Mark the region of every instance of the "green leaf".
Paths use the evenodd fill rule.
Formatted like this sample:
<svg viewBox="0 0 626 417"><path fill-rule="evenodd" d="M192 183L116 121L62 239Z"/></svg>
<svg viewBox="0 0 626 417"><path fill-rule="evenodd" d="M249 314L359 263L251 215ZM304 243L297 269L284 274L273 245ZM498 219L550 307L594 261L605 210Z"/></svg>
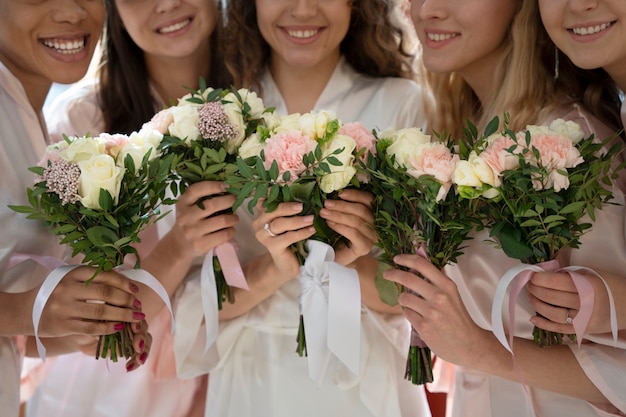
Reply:
<svg viewBox="0 0 626 417"><path fill-rule="evenodd" d="M389 264L379 261L378 264L377 271L375 279L375 286L378 291L379 297L383 302L391 306L394 306L398 304L399 289L395 283L388 280L383 277L383 272L392 268Z"/></svg>

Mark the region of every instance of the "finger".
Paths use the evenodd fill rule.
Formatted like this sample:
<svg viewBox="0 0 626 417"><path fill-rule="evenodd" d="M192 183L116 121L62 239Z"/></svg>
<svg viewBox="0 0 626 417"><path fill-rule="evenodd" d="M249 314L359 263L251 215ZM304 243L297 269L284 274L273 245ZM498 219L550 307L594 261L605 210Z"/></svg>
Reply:
<svg viewBox="0 0 626 417"><path fill-rule="evenodd" d="M74 310L74 316L83 320L102 321L135 323L145 319L145 314L142 312L126 308L122 308L105 304L101 304L85 302L76 303Z"/></svg>
<svg viewBox="0 0 626 417"><path fill-rule="evenodd" d="M65 276L81 283L85 283L92 278L91 284L86 284L87 289L92 284L102 284L117 288L118 289L129 294L136 294L139 290L138 286L126 277L118 273L112 271L108 272L101 272L94 276L96 269L91 267L82 266L73 269Z"/></svg>
<svg viewBox="0 0 626 417"><path fill-rule="evenodd" d="M548 331L564 334L576 334L572 324L557 323L540 316L533 316L530 320L531 323L537 327L542 329Z"/></svg>
<svg viewBox="0 0 626 417"><path fill-rule="evenodd" d="M356 226L356 224L361 223L373 224L374 218L371 207L363 204L343 201L339 200L326 200L324 203L324 207L322 210L330 211L333 215L338 216L338 219L334 219L335 221ZM339 219L347 219L344 221Z"/></svg>
<svg viewBox="0 0 626 417"><path fill-rule="evenodd" d="M384 278L390 281L395 282L401 285L415 293L428 298L433 292L432 285L422 278L414 273L397 269L392 269L383 272Z"/></svg>
<svg viewBox="0 0 626 417"><path fill-rule="evenodd" d="M413 255L405 254L396 256L393 260L396 264L410 268L429 280L436 286L441 287L450 281L444 274L427 259L419 255Z"/></svg>
<svg viewBox="0 0 626 417"><path fill-rule="evenodd" d="M580 309L580 298L578 292L568 292L535 285L532 281L527 284L528 292L537 299L545 303L565 308L574 309Z"/></svg>
<svg viewBox="0 0 626 417"><path fill-rule="evenodd" d="M538 272L533 274L530 280L531 283L539 287L544 287L556 290L565 291L574 293L578 292L570 275L565 273L545 272Z"/></svg>
<svg viewBox="0 0 626 417"><path fill-rule="evenodd" d="M77 288L78 293L75 296L76 301L84 302L88 304L91 303L122 307L129 309L141 309L141 302L134 296L115 287L99 283L95 280L88 284L77 284L85 288Z"/></svg>
<svg viewBox="0 0 626 417"><path fill-rule="evenodd" d="M371 193L360 190L346 189L339 194L339 198L344 200L362 204L370 208L374 198Z"/></svg>
<svg viewBox="0 0 626 417"><path fill-rule="evenodd" d="M552 305L544 302L532 295L529 295L529 300L531 304L537 313L549 320L556 323L566 323L568 315L572 320L575 316L577 310L559 306Z"/></svg>
<svg viewBox="0 0 626 417"><path fill-rule="evenodd" d="M183 194L179 197L178 201L182 204L189 206L195 205L197 201L205 197L223 193L226 191L226 187L224 183L215 181L202 181L188 186Z"/></svg>
<svg viewBox="0 0 626 417"><path fill-rule="evenodd" d="M373 228L369 224L362 222L358 222L356 226L347 225L343 223L336 221L337 217L330 214L324 215L324 208L321 213L322 217L325 218L327 225L341 235L345 237L354 245L362 245L371 248L378 239L377 235Z"/></svg>

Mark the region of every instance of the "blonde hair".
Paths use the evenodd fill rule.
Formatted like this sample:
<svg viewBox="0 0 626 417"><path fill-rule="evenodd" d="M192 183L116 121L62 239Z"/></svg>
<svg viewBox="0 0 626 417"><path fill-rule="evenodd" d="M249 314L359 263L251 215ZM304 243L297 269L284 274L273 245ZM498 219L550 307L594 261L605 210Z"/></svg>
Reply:
<svg viewBox="0 0 626 417"><path fill-rule="evenodd" d="M429 71L422 66L420 76L423 86L432 96L432 100L425 103L430 130L439 133L447 132L454 137L461 137L463 127L468 119L481 131L494 116L500 116L501 122L504 111L510 114L510 127L514 130L520 130L528 124L544 121L559 107L575 102L580 103L606 124L617 129L619 125L619 106L613 107L617 91L606 84L606 77L601 77L596 73L581 74L562 53L556 62L555 55L556 48L542 26L536 0L522 0L508 32L502 59L495 72L490 96L482 104L471 88L458 73L437 74ZM600 98L611 103L598 109L597 104L601 102ZM559 78L555 79L555 64L559 66Z"/></svg>

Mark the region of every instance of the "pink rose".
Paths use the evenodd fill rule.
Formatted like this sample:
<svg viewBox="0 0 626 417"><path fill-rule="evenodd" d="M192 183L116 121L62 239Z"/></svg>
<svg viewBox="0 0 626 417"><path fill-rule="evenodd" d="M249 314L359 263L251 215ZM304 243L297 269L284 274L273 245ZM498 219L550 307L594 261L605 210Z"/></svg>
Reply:
<svg viewBox="0 0 626 417"><path fill-rule="evenodd" d="M105 142L106 153L110 155L115 158L123 147L128 143L129 137L125 135L121 134L114 134L102 133L98 136Z"/></svg>
<svg viewBox="0 0 626 417"><path fill-rule="evenodd" d="M291 174L291 180L295 179L304 171L303 156L315 150L317 142L304 135L298 130L288 130L277 134L267 139L265 143L265 165L266 169L270 168L273 161L277 161L280 177L285 172L289 171Z"/></svg>
<svg viewBox="0 0 626 417"><path fill-rule="evenodd" d="M145 123L142 128L146 128L156 130L163 134L167 134L169 127L174 121L174 116L170 108L159 111L159 112L154 115L150 121Z"/></svg>
<svg viewBox="0 0 626 417"><path fill-rule="evenodd" d="M431 175L442 184L436 199L438 201L444 199L451 185L457 162L459 161L459 156L451 152L446 145L438 143L433 143L429 146L425 146L419 158L409 158L410 166L407 170L408 174L417 178L423 175Z"/></svg>

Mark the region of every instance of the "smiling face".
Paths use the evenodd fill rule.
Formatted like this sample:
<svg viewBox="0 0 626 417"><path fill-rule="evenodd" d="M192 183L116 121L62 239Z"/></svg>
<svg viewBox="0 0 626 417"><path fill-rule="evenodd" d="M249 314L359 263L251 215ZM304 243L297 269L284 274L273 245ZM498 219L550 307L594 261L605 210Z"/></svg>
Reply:
<svg viewBox="0 0 626 417"><path fill-rule="evenodd" d="M104 6L102 0L0 0L0 59L25 86L33 84L38 85L55 82L67 84L78 81L86 72L102 30L104 19Z"/></svg>
<svg viewBox="0 0 626 417"><path fill-rule="evenodd" d="M518 9L519 0L411 0L411 16L423 49L423 63L429 71L440 73L459 72L466 81L481 79L489 79L501 57L505 46L509 28Z"/></svg>
<svg viewBox="0 0 626 417"><path fill-rule="evenodd" d="M320 65L334 67L340 59L340 45L347 33L350 25L351 7L348 0L256 0L257 21L261 34L271 48L273 63L280 61L290 66L308 68L314 68Z"/></svg>
<svg viewBox="0 0 626 417"><path fill-rule="evenodd" d="M217 20L217 7L214 0L115 0L118 12L126 30L135 43L143 50L145 54L163 58L179 58L192 56L202 49L208 50L208 40L215 28Z"/></svg>
<svg viewBox="0 0 626 417"><path fill-rule="evenodd" d="M574 64L584 69L603 68L618 82L622 89L626 88L626 0L539 0L540 12L545 28L556 45L572 60Z"/></svg>

